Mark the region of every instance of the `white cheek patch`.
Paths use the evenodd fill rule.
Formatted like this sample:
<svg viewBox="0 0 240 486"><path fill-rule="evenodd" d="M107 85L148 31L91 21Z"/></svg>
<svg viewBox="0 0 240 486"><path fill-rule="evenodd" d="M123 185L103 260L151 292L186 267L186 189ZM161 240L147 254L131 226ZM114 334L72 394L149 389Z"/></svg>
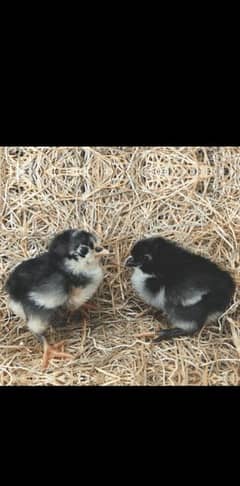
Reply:
<svg viewBox="0 0 240 486"><path fill-rule="evenodd" d="M86 270L86 264L84 264L83 260L80 256L78 259L79 260L69 259L65 259L65 266L67 270L75 275L77 275L83 271Z"/></svg>
<svg viewBox="0 0 240 486"><path fill-rule="evenodd" d="M75 275L79 275L81 273L88 272L91 267L97 266L99 265L99 261L97 260L92 252L90 252L84 257L79 256L78 260L66 258L64 262L65 266L66 269L70 272Z"/></svg>
<svg viewBox="0 0 240 486"><path fill-rule="evenodd" d="M145 273L139 268L135 268L132 275L132 284L135 290L146 303L160 310L164 310L165 302L165 287L161 287L157 293L151 294L153 293L146 288L146 280L152 276Z"/></svg>
<svg viewBox="0 0 240 486"><path fill-rule="evenodd" d="M37 305L41 307L43 307L47 309L52 309L59 306L63 305L67 300L67 295L60 290L59 291L56 289L54 289L49 293L37 291L33 291L28 294L28 297Z"/></svg>

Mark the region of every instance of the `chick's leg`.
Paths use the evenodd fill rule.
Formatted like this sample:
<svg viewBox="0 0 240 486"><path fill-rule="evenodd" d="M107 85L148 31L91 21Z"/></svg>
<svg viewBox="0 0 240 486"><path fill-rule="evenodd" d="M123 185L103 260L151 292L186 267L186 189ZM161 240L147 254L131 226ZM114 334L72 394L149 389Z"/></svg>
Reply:
<svg viewBox="0 0 240 486"><path fill-rule="evenodd" d="M169 329L162 329L159 334L157 338L152 341L156 343L164 340L172 339L178 337L189 336L194 335L202 326L202 322L201 324L193 321L184 321L178 320L175 325L177 326Z"/></svg>
<svg viewBox="0 0 240 486"><path fill-rule="evenodd" d="M63 351L63 347L64 341L62 341L53 345L49 345L46 339L43 335L47 328L49 324L48 322L43 320L39 315L32 315L28 320L27 324L29 328L32 332L43 345L44 349L43 362L43 368L46 369L49 363L52 358L63 358L67 359L73 356Z"/></svg>
<svg viewBox="0 0 240 486"><path fill-rule="evenodd" d="M50 360L54 358L60 358L67 359L72 358L72 355L63 351L64 347L64 341L61 341L52 345L49 344L44 336L41 336L41 340L43 344L44 349L43 360L43 369L47 369Z"/></svg>
<svg viewBox="0 0 240 486"><path fill-rule="evenodd" d="M167 339L165 340L186 336L191 336L201 329L206 321L207 313L206 307L201 302L195 303L197 304L186 306L178 305L173 308L170 304L166 309L167 313L169 322L172 328L168 329L162 329L157 338L152 342L157 342Z"/></svg>
<svg viewBox="0 0 240 486"><path fill-rule="evenodd" d="M174 328L172 329L162 329L157 337L153 341L153 343L157 343L163 340L167 340L172 339L178 337L188 336L193 334L196 331L192 331L186 332L188 331L178 328Z"/></svg>
<svg viewBox="0 0 240 486"><path fill-rule="evenodd" d="M82 308L87 311L90 310L96 310L97 308L96 304L86 302L86 303L83 304Z"/></svg>

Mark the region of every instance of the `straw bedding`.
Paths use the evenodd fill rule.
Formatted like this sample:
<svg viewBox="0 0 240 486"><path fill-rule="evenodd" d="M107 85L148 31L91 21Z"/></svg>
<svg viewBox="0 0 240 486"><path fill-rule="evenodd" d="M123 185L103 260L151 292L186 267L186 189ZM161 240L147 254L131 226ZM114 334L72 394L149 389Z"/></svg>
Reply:
<svg viewBox="0 0 240 486"><path fill-rule="evenodd" d="M1 283L0 306L1 322L0 345L0 384L6 385L238 385L240 381L239 282L240 194L240 147L225 147L2 147L0 151L1 171L1 204L0 261ZM50 238L58 232L70 227L77 227L96 232L102 237L102 242L110 251L110 255L105 261L105 280L92 301L98 308L89 312L87 321L74 322L66 315L68 326L64 329L51 329L48 333L49 342L65 339L65 350L73 355L73 360L53 360L46 371L42 371L42 348L20 319L10 313L6 304L6 295L2 287L10 270L19 262L44 251ZM231 306L217 322L206 327L195 337L178 339L153 345L143 333L150 333L167 324L164 317L141 302L131 289L130 272L122 266L134 241L143 236L157 233L174 240L202 255L207 256L230 271L235 278L237 287Z"/></svg>

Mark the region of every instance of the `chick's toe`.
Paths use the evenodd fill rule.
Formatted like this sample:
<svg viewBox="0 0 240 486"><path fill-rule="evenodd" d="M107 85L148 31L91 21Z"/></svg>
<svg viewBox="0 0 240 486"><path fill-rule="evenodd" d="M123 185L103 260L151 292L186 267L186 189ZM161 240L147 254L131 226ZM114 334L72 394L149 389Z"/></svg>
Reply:
<svg viewBox="0 0 240 486"><path fill-rule="evenodd" d="M64 352L64 341L61 341L52 345L48 344L46 339L44 337L43 339L44 350L43 359L43 369L47 369L50 360L54 358L60 358L67 359L72 358L72 355Z"/></svg>

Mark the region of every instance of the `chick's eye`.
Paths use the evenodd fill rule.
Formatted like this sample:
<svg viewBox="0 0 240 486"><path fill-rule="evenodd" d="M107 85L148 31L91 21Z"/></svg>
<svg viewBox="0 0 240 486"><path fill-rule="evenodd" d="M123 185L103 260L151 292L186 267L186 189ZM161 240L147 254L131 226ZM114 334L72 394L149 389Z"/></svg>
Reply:
<svg viewBox="0 0 240 486"><path fill-rule="evenodd" d="M148 262L152 260L152 259L151 255L147 254L145 254L143 258L144 262Z"/></svg>

